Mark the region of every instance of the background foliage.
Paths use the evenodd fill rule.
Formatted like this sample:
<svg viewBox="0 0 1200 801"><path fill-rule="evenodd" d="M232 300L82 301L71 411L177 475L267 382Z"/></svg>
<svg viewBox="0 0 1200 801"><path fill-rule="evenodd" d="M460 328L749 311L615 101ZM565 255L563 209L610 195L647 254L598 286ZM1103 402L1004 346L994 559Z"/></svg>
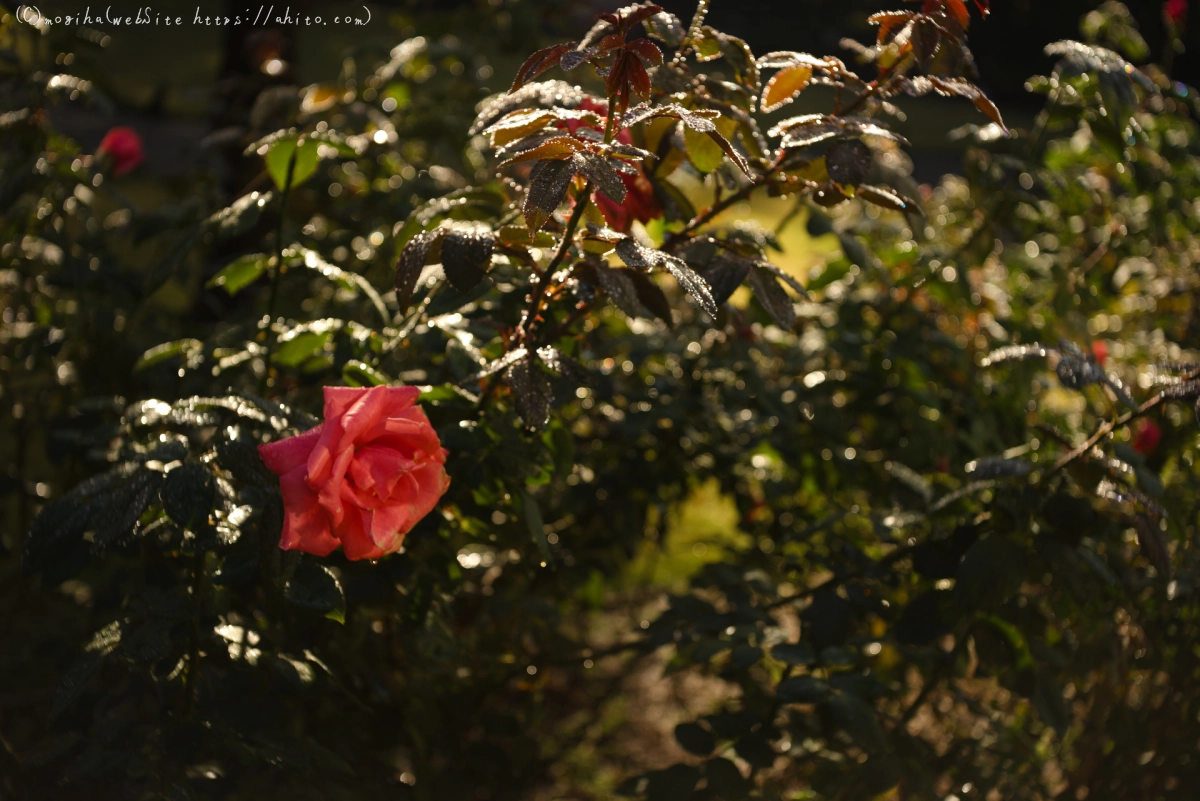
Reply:
<svg viewBox="0 0 1200 801"><path fill-rule="evenodd" d="M213 111L224 125L187 181L115 176L52 123L57 105L106 100L62 55L92 46L67 31L4 23L5 73L0 125L0 361L3 475L0 793L13 798L888 798L1190 798L1197 776L1195 476L1197 169L1196 91L1163 71L1122 5L1108 2L1082 19L1080 41L1052 44L1053 72L1027 84L1044 105L1030 123L1009 128L977 89L965 35L989 24L954 0L886 17L844 63L790 51L756 59L745 42L693 21L654 17L650 32L666 58L594 34L523 71L586 57L609 69L607 83L586 66L539 76L519 94L476 104L517 71L549 5L461 7L409 36L382 59L360 52L318 85L254 84L255 103ZM396 555L373 564L279 552L280 498L253 445L313 426L323 384L415 383L450 455L451 491ZM981 112L953 135L967 146L961 173L921 186L890 121L918 94ZM668 116L606 126L623 91ZM589 199L593 185L639 221Z"/></svg>

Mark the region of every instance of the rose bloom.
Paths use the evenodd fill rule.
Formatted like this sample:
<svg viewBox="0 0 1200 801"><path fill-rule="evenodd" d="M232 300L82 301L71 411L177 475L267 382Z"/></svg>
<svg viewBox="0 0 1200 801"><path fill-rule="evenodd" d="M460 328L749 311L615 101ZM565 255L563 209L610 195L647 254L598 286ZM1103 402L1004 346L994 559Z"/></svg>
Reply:
<svg viewBox="0 0 1200 801"><path fill-rule="evenodd" d="M326 556L340 545L350 560L375 559L400 550L406 534L433 509L450 484L444 466L447 454L422 409L414 403L420 393L416 387L379 387L367 388L325 387L324 422L304 434L258 446L265 465L279 476L284 505L284 523L280 548Z"/></svg>
<svg viewBox="0 0 1200 801"><path fill-rule="evenodd" d="M119 176L129 172L142 163L144 157L141 138L131 127L120 126L110 129L99 145L96 152L97 156L106 156L111 160L113 175Z"/></svg>

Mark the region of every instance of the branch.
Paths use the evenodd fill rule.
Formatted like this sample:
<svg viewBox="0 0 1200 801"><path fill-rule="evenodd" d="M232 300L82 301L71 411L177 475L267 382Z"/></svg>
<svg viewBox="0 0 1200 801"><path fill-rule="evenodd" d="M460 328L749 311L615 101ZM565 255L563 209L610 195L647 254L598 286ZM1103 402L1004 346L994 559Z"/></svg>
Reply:
<svg viewBox="0 0 1200 801"><path fill-rule="evenodd" d="M1045 480L1061 471L1087 453L1103 439L1117 429L1123 427L1157 407L1167 399L1165 392L1161 392L1136 408L1114 419L1102 423L1088 440L1059 459L1051 469L1044 474L1041 480ZM1190 381L1200 377L1200 368L1188 372L1181 380Z"/></svg>
<svg viewBox="0 0 1200 801"><path fill-rule="evenodd" d="M539 278L532 291L529 306L520 327L522 342L528 342L531 333L535 326L540 306L555 272L564 260L573 241L574 235L591 197L592 183L589 179L576 198L576 204L565 230L558 251Z"/></svg>

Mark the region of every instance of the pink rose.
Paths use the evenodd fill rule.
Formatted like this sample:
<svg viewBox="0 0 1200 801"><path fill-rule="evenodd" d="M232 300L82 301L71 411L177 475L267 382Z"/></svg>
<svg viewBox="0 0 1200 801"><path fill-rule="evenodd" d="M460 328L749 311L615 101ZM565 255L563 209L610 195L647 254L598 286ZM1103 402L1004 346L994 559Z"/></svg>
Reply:
<svg viewBox="0 0 1200 801"><path fill-rule="evenodd" d="M143 162L143 151L141 138L132 128L121 126L110 129L99 145L96 152L98 156L106 156L111 159L113 175L119 176L129 172Z"/></svg>
<svg viewBox="0 0 1200 801"><path fill-rule="evenodd" d="M399 550L408 531L433 509L450 484L443 465L447 454L422 409L414 404L420 393L416 387L380 387L367 388L325 387L324 423L303 434L258 446L265 465L279 476L285 511L280 548L325 556L341 545L348 559L375 559Z"/></svg>

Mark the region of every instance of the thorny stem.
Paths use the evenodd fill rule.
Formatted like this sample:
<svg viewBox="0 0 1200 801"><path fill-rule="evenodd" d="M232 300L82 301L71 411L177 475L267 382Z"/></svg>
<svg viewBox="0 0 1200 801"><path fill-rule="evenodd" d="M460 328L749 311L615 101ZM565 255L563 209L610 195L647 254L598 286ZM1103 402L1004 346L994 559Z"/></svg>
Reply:
<svg viewBox="0 0 1200 801"><path fill-rule="evenodd" d="M553 259L540 274L531 294L530 303L521 326L521 341L527 348L532 345L531 335L536 325L541 304L556 271L565 259L573 242L575 233L591 198L593 183L588 179L582 191L576 195L576 204L566 226L559 248ZM606 145L611 142L615 134L615 109L614 97L607 97L608 108L603 141Z"/></svg>
<svg viewBox="0 0 1200 801"><path fill-rule="evenodd" d="M205 554L200 552L194 555L192 562L191 595L195 610L189 640L188 653L184 676L185 698L185 712L189 716L193 713L197 702L200 653L200 630L202 610L202 594L204 590L205 564Z"/></svg>
<svg viewBox="0 0 1200 801"><path fill-rule="evenodd" d="M573 242L574 236L590 198L592 187L591 181L587 181L581 193L577 195L575 207L565 229L558 251L537 281L531 294L530 303L521 327L523 332L522 340L526 343L530 343L530 336L535 327L541 303L555 272L565 259Z"/></svg>
<svg viewBox="0 0 1200 801"><path fill-rule="evenodd" d="M284 183L282 188L279 215L275 238L275 269L272 275L269 293L267 316L267 334L264 371L260 378L258 392L265 397L266 389L270 374L270 363L272 352L271 326L274 322L280 276L283 270L283 239L287 208L297 157L298 144L292 151L289 160Z"/></svg>

